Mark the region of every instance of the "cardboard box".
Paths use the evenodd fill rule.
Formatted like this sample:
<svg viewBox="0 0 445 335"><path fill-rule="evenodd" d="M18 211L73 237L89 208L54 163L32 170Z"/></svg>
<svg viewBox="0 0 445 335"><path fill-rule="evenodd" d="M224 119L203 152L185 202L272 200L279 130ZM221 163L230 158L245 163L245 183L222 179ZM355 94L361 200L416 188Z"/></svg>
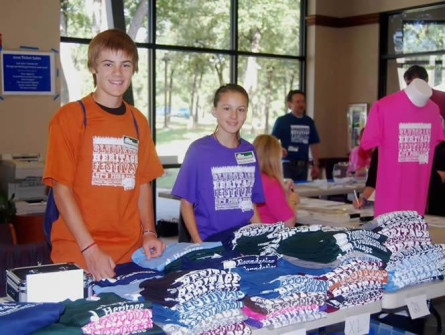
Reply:
<svg viewBox="0 0 445 335"><path fill-rule="evenodd" d="M85 277L83 269L72 263L60 263L55 264L24 267L7 270L7 282L6 286L7 296L15 301L22 302L59 302L68 299L74 300L84 298Z"/></svg>

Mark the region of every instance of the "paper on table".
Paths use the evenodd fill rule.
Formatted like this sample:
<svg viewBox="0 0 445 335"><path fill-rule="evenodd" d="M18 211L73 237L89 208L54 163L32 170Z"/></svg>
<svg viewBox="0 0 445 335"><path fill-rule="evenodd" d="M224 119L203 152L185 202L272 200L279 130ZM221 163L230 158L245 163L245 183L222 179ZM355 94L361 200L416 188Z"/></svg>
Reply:
<svg viewBox="0 0 445 335"><path fill-rule="evenodd" d="M77 270L61 271L56 272L44 273L30 274L26 276L27 298L27 302L59 302L68 299L75 300L80 298L84 298L84 289L83 272L82 268Z"/></svg>

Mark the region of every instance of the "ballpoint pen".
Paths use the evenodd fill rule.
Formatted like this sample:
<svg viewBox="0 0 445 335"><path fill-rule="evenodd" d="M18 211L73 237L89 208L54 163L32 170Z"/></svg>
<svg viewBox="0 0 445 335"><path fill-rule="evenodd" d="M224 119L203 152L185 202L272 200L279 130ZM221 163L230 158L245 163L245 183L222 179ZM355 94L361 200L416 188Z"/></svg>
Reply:
<svg viewBox="0 0 445 335"><path fill-rule="evenodd" d="M356 199L357 204L359 204L359 200L356 190L355 189L353 190L355 201Z"/></svg>

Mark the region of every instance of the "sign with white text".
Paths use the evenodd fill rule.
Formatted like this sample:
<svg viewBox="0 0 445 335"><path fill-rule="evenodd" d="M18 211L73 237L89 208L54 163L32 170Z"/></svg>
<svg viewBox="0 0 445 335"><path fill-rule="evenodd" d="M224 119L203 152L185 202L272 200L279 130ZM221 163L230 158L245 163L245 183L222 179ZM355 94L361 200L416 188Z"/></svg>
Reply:
<svg viewBox="0 0 445 335"><path fill-rule="evenodd" d="M37 52L3 51L1 53L2 94L19 95L54 95L55 90L54 69L54 54L47 52Z"/></svg>

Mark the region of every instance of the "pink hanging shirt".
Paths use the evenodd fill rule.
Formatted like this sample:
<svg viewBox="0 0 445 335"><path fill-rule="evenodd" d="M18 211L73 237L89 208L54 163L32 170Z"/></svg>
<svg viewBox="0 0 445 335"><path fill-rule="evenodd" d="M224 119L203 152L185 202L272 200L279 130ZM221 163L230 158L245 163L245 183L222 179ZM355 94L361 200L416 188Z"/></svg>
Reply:
<svg viewBox="0 0 445 335"><path fill-rule="evenodd" d="M371 148L378 147L378 165L374 214L376 216L385 213L400 210L417 210L422 216L425 212L428 188L435 145L444 139L441 124L441 120L438 106L430 100L422 107L418 107L411 103L406 93L402 90L381 99L376 102L371 109L361 142L361 147L366 150Z"/></svg>

